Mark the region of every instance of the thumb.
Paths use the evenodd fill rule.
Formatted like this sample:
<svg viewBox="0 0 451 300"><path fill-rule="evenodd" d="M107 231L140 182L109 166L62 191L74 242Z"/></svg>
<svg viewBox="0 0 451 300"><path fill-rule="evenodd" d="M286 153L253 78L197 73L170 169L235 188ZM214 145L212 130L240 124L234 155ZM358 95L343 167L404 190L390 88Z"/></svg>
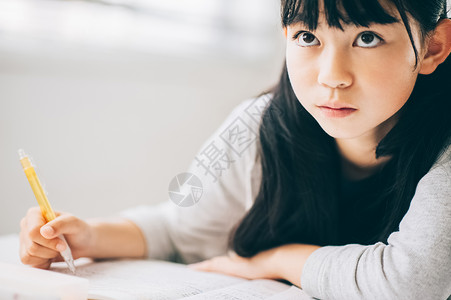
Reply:
<svg viewBox="0 0 451 300"><path fill-rule="evenodd" d="M60 216L44 225L40 228L40 232L43 237L50 239L58 236L64 234L74 234L80 231L81 225L82 225L82 221L74 216L69 214L61 214Z"/></svg>

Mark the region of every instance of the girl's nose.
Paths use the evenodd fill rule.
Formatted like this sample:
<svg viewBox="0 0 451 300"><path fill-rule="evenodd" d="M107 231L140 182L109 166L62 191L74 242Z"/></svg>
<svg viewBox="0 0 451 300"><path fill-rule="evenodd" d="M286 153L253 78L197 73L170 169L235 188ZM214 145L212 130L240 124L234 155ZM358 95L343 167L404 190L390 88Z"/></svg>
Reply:
<svg viewBox="0 0 451 300"><path fill-rule="evenodd" d="M320 60L319 67L318 83L324 86L331 88L344 88L348 87L352 85L353 79L352 74L350 68L350 62L346 54L338 51L336 49L324 52Z"/></svg>

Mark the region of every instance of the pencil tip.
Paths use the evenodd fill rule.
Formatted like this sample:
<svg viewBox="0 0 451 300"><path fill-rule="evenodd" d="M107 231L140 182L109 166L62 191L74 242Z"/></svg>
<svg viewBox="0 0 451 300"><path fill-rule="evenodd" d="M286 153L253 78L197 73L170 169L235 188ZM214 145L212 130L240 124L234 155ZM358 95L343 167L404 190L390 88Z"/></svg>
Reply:
<svg viewBox="0 0 451 300"><path fill-rule="evenodd" d="M72 273L72 274L76 275L76 274L75 270L76 271L73 259L68 259L70 260L66 260L67 266L68 264L69 269Z"/></svg>

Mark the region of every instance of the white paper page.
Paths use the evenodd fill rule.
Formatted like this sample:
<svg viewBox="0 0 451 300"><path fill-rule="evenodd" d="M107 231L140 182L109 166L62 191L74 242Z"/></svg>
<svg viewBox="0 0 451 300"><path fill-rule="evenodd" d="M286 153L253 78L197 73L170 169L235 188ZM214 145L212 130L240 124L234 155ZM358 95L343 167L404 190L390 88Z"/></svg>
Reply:
<svg viewBox="0 0 451 300"><path fill-rule="evenodd" d="M287 300L312 300L315 298L310 297L306 292L299 288L295 286L291 286L290 288L285 291L267 299L268 300L278 300L282 299Z"/></svg>
<svg viewBox="0 0 451 300"><path fill-rule="evenodd" d="M88 294L88 281L84 279L57 273L46 270L37 269L27 266L0 262L0 299L8 299L10 294L14 296L10 299L25 299L32 294L35 298L39 298L71 300L85 300Z"/></svg>
<svg viewBox="0 0 451 300"><path fill-rule="evenodd" d="M272 296L280 293L289 289L290 286L286 284L277 281L260 279L261 280L255 280L249 281L215 290L199 295L194 296L183 299L186 300L208 300L213 299L218 300L222 299L223 300L252 300L267 299ZM276 298L279 299L286 299L284 298Z"/></svg>
<svg viewBox="0 0 451 300"><path fill-rule="evenodd" d="M177 299L199 294L208 291L247 281L243 279L214 273L201 272L190 269L184 265L161 261L143 260L117 260L92 263L77 266L77 276L88 279L90 283L89 294L89 298L102 299L119 299L123 300L142 299L164 300ZM54 264L55 266L52 265L52 270L64 273L69 273L67 266Z"/></svg>

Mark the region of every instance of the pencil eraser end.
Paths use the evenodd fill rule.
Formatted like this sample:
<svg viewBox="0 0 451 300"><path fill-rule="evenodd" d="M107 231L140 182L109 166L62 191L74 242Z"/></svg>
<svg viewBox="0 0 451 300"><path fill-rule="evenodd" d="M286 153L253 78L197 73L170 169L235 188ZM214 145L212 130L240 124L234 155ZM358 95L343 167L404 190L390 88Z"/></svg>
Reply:
<svg viewBox="0 0 451 300"><path fill-rule="evenodd" d="M26 158L26 155L23 149L19 149L18 152L20 159L24 158L25 156Z"/></svg>

